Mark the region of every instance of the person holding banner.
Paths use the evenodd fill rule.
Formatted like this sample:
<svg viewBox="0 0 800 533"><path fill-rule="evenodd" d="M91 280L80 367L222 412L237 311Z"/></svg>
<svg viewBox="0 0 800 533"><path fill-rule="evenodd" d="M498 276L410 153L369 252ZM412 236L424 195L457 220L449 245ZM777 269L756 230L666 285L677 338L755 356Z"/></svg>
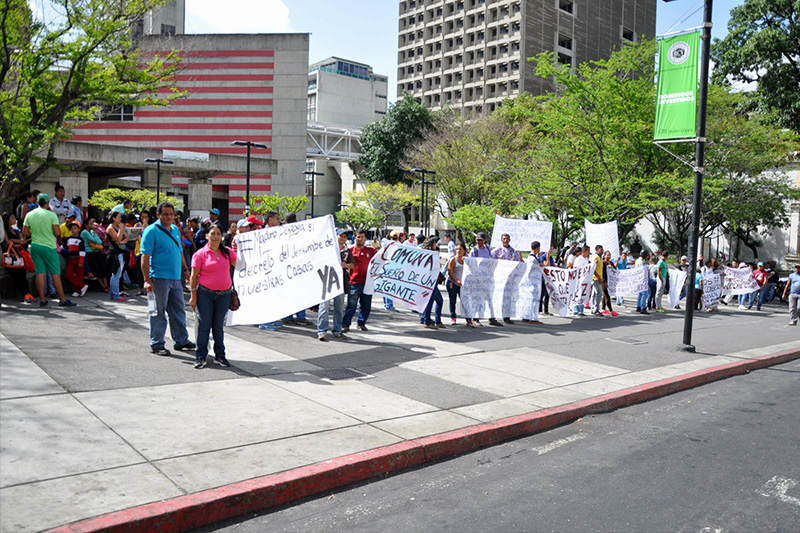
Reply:
<svg viewBox="0 0 800 533"><path fill-rule="evenodd" d="M636 312L643 314L649 314L647 310L649 291L650 289L639 292L637 299L637 305ZM648 266L649 254L646 250L642 250L634 265L636 268L643 267L648 268L648 288L649 286L649 268Z"/></svg>
<svg viewBox="0 0 800 533"><path fill-rule="evenodd" d="M431 296L424 311L420 315L420 320L426 329L439 329L447 327L442 323L441 316L442 314L443 300L441 293L438 288L440 277L433 286ZM438 238L434 236L428 238L420 247L427 250L438 250ZM431 312L435 303L436 307L435 314L435 320L431 320Z"/></svg>
<svg viewBox="0 0 800 533"><path fill-rule="evenodd" d="M448 272L448 278L446 284L446 289L448 290L451 322L453 326L457 323L456 308L457 298L460 297L460 292L462 283L464 264L464 259L467 251L465 245L460 243L455 247L455 255L448 262L447 270ZM470 329L475 327L470 318L466 318L466 324Z"/></svg>
<svg viewBox="0 0 800 533"><path fill-rule="evenodd" d="M501 235L501 246L491 251L490 256L495 259L522 262L520 253L510 246L511 237L507 232ZM491 325L500 326L501 324L494 318L490 318L489 323ZM507 324L514 324L509 317L503 317L503 322Z"/></svg>
<svg viewBox="0 0 800 533"><path fill-rule="evenodd" d="M350 274L350 288L348 295L347 307L344 315L342 332L348 332L358 306L357 326L360 330L367 331L366 325L371 309L372 295L363 293L370 260L378 252L375 248L366 246L366 234L363 229L356 232L355 244L351 249L353 260L353 267Z"/></svg>
<svg viewBox="0 0 800 533"><path fill-rule="evenodd" d="M628 250L623 250L619 259L614 266L618 270L626 270L628 267ZM617 305L624 305L624 297L621 295L616 295L616 301Z"/></svg>
<svg viewBox="0 0 800 533"><path fill-rule="evenodd" d="M580 254L575 257L572 261L568 261L568 268L580 268L589 264L590 247L588 245L584 245L580 250ZM580 303L574 305L574 316L584 316L584 304Z"/></svg>
<svg viewBox="0 0 800 533"><path fill-rule="evenodd" d="M344 313L345 295L349 293L350 286L349 277L350 269L354 267L352 252L347 246L347 234L341 229L336 230L342 269L343 293L329 300L319 304L317 322L317 328L318 340L323 341L327 341L326 335L329 325L329 304L333 304L333 336L336 338L346 338L342 332L342 325Z"/></svg>

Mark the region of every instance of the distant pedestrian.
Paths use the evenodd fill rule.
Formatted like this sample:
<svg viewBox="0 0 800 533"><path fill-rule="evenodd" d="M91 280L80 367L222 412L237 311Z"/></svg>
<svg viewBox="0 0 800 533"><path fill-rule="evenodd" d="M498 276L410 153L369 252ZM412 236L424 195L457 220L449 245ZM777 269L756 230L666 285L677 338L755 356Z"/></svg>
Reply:
<svg viewBox="0 0 800 533"><path fill-rule="evenodd" d="M449 306L452 326L456 324L457 320L456 310L457 300L459 298L463 279L463 265L467 250L464 244L459 243L456 247L454 256L448 262L447 266L448 278L445 286L448 292L449 300ZM470 318L466 318L466 325L471 328L475 327Z"/></svg>
<svg viewBox="0 0 800 533"><path fill-rule="evenodd" d="M354 265L350 275L350 288L347 305L343 320L343 333L348 331L358 307L357 325L360 330L367 331L366 323L369 317L372 301L372 295L363 294L367 274L368 266L371 259L377 252L375 248L366 246L366 233L363 229L356 232L355 245L351 248Z"/></svg>
<svg viewBox="0 0 800 533"><path fill-rule="evenodd" d="M570 268L580 268L589 264L590 248L588 245L583 245L579 254L569 261ZM585 307L583 303L574 304L573 315L576 316L584 316L584 309Z"/></svg>
<svg viewBox="0 0 800 533"><path fill-rule="evenodd" d="M604 296L604 290L605 281L603 268L604 264L603 260L604 250L602 245L595 245L595 253L591 255L590 260L594 267L594 271L592 279L592 314L596 315L600 315Z"/></svg>
<svg viewBox="0 0 800 533"><path fill-rule="evenodd" d="M790 315L790 320L789 325L797 325L798 321L800 318L800 264L796 264L794 271L788 278L783 294L783 299L788 299Z"/></svg>
<svg viewBox="0 0 800 533"><path fill-rule="evenodd" d="M636 312L643 314L649 314L647 310L648 305L649 287L649 268L648 264L649 254L646 250L642 250L639 255L639 257L634 264L635 268L645 267L648 278L648 288L640 292L637 297L637 303Z"/></svg>
<svg viewBox="0 0 800 533"><path fill-rule="evenodd" d="M766 296L768 273L766 270L763 262L758 262L757 269L752 273L759 287L755 294L755 298L757 306L757 310L760 311Z"/></svg>
<svg viewBox="0 0 800 533"><path fill-rule="evenodd" d="M627 250L623 250L620 257L614 265L617 270L624 270L628 269L628 261L629 253ZM616 295L616 301L617 305L624 305L624 297L621 295Z"/></svg>
<svg viewBox="0 0 800 533"><path fill-rule="evenodd" d="M662 304L664 295L669 293L669 279L667 259L669 254L665 251L661 255L660 259L657 263L657 285L655 299L655 304L657 312L662 313L666 312Z"/></svg>
<svg viewBox="0 0 800 533"><path fill-rule="evenodd" d="M520 253L513 248L510 244L511 238L509 234L505 233L501 235L501 246L492 250L491 251L491 257L500 260L506 260L518 262L522 262ZM490 318L489 325L502 326L495 318ZM503 317L503 322L507 324L514 324L510 317Z"/></svg>
<svg viewBox="0 0 800 533"><path fill-rule="evenodd" d="M141 246L144 287L147 293L154 293L156 301L156 315L150 317L150 345L152 353L163 356L172 355L165 347L165 336L168 316L170 332L176 350L189 350L197 347L189 339L186 327L185 304L183 293L183 282L186 277L187 268L182 251L180 230L173 224L174 216L174 206L168 202L162 202L157 209L158 220L148 226L143 233Z"/></svg>
<svg viewBox="0 0 800 533"><path fill-rule="evenodd" d="M69 200L65 198L65 190L63 186L59 184L56 184L54 189L55 195L49 202L50 208L57 216L60 224L64 223L69 215L73 215L72 205Z"/></svg>
<svg viewBox="0 0 800 533"><path fill-rule="evenodd" d="M330 307L332 304L333 310L333 326L332 333L335 338L345 338L342 331L345 303L345 298L349 294L350 286L350 271L354 266L352 251L347 247L347 234L341 229L337 229L337 237L340 259L341 269L341 277L343 284L343 293L329 300L319 304L317 319L317 336L320 341L327 341L326 334L329 328L330 322Z"/></svg>
<svg viewBox="0 0 800 533"><path fill-rule="evenodd" d="M432 329L443 328L447 327L442 322L441 318L443 303L443 299L438 287L439 281L437 277L432 289L432 294L424 311L420 313L420 320L423 324L425 328ZM438 237L432 236L427 239L420 247L429 250L438 250ZM435 311L434 318L431 320L431 313L435 304Z"/></svg>
<svg viewBox="0 0 800 533"><path fill-rule="evenodd" d="M233 284L231 276L231 267L235 264L236 254L222 243L223 236L219 225L212 224L207 235L207 244L192 256L190 284L191 296L190 305L198 314L197 346L195 354L195 369L205 368L208 352L209 334L213 334L215 360L220 366L229 367L224 344L224 321L230 305Z"/></svg>

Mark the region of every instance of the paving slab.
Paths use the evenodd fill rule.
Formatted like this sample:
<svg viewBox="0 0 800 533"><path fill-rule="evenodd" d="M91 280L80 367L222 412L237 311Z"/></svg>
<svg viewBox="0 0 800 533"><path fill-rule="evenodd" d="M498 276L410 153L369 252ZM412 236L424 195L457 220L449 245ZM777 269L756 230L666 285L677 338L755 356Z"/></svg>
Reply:
<svg viewBox="0 0 800 533"><path fill-rule="evenodd" d="M506 398L488 402L452 409L451 411L460 415L485 422L531 412L532 408L536 410L532 403L519 400L515 398Z"/></svg>
<svg viewBox="0 0 800 533"><path fill-rule="evenodd" d="M180 495L184 492L151 465L142 464L100 471L0 489L0 530L4 532L32 532L54 527L83 518L97 515L112 509L122 509Z"/></svg>
<svg viewBox="0 0 800 533"><path fill-rule="evenodd" d="M52 394L65 393L64 389L49 376L37 365L3 335L0 332L0 366L2 370L0 374L0 400L13 398Z"/></svg>
<svg viewBox="0 0 800 533"><path fill-rule="evenodd" d="M558 406L577 401L583 400L590 397L589 395L560 387L514 397L515 400L528 403L537 408L546 408Z"/></svg>
<svg viewBox="0 0 800 533"><path fill-rule="evenodd" d="M367 449L393 444L402 438L368 425L363 424L349 427L250 445L162 460L155 463L159 470L188 492L194 492L251 478L266 473L278 472Z"/></svg>
<svg viewBox="0 0 800 533"><path fill-rule="evenodd" d="M374 426L407 440L437 434L475 424L478 420L463 415L448 411L436 411L438 412L427 413L372 423Z"/></svg>
<svg viewBox="0 0 800 533"><path fill-rule="evenodd" d="M308 400L258 378L241 379L80 393L75 396L148 459L152 460L248 444L358 424L356 420L330 408Z"/></svg>
<svg viewBox="0 0 800 533"><path fill-rule="evenodd" d="M69 394L54 395L4 400L0 401L0 462L1 482L3 487L45 479L143 462L144 458L73 397Z"/></svg>

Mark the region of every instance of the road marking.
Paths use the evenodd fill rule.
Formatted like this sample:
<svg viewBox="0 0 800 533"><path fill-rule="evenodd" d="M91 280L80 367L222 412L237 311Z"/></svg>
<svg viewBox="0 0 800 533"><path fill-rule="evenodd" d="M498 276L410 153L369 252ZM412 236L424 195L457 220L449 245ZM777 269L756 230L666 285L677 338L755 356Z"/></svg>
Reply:
<svg viewBox="0 0 800 533"><path fill-rule="evenodd" d="M536 451L538 455L540 455L547 453L564 445L586 438L588 434L582 433L578 433L568 437L554 441L546 445L541 446L532 448L532 451Z"/></svg>
<svg viewBox="0 0 800 533"><path fill-rule="evenodd" d="M763 496L768 497L774 497L785 503L788 503L800 507L800 498L787 495L786 493L798 485L798 482L792 479L778 476L774 476L769 480L756 492Z"/></svg>

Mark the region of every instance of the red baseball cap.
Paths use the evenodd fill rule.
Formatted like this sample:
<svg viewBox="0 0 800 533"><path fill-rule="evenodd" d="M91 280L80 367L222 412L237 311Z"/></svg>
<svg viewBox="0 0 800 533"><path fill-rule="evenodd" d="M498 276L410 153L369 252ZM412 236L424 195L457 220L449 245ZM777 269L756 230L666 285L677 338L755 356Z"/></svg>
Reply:
<svg viewBox="0 0 800 533"><path fill-rule="evenodd" d="M258 219L255 215L250 215L252 216L248 216L246 220L250 224L254 224L259 226L263 226L264 224L265 223Z"/></svg>

